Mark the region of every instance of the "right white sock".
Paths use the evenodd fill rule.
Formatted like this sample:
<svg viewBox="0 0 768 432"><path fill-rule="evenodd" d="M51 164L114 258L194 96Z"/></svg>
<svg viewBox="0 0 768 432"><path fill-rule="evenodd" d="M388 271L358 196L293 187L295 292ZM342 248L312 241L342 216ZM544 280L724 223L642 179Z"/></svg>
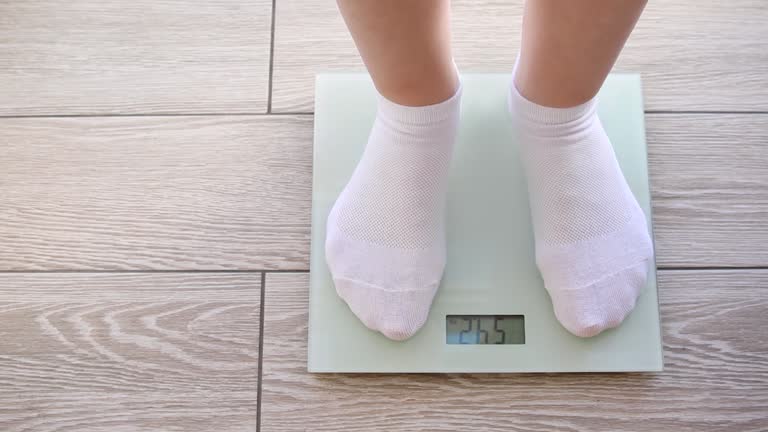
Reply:
<svg viewBox="0 0 768 432"><path fill-rule="evenodd" d="M401 106L380 96L377 114L365 151L350 180L338 198L329 215L327 224L326 257L338 294L367 327L395 340L404 340L415 334L425 323L432 302L441 280L446 261L445 226L444 220L447 179L458 126L461 94L460 88L452 98L435 105L420 107Z"/></svg>
<svg viewBox="0 0 768 432"><path fill-rule="evenodd" d="M619 325L635 306L636 300L645 283L653 252L645 216L627 184L614 154L613 148L597 116L595 99L571 108L552 108L539 105L524 98L512 83L510 87L509 106L520 140L521 153L525 168L535 236L536 260L553 303L555 314L564 327L577 336L588 337Z"/></svg>

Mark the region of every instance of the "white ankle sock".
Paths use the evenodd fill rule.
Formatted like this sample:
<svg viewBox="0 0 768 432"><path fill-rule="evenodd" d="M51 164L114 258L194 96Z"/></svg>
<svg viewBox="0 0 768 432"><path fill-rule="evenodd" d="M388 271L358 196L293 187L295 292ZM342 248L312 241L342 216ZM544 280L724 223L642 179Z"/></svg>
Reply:
<svg viewBox="0 0 768 432"><path fill-rule="evenodd" d="M444 212L448 174L458 126L461 94L460 88L450 99L435 105L420 107L401 106L379 96L378 111L365 151L349 182L338 198L328 217L326 245L326 257L338 294L365 325L395 340L404 340L416 333L426 321L432 301L440 283L446 260Z"/></svg>
<svg viewBox="0 0 768 432"><path fill-rule="evenodd" d="M596 113L595 99L581 105L563 109L540 106L524 98L517 90L513 82L510 86L509 109L517 128L522 159L525 167L535 236L536 261L552 300L556 316L563 326L577 336L588 337L619 325L634 307L637 298L646 281L648 268L652 255L652 246L644 214L626 183L609 140Z"/></svg>

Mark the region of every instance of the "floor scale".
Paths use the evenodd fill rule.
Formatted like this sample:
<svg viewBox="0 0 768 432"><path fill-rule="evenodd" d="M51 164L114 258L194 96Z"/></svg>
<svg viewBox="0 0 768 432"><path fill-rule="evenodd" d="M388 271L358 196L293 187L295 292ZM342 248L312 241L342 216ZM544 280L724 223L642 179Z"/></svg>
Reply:
<svg viewBox="0 0 768 432"><path fill-rule="evenodd" d="M376 109L376 93L367 73L320 74L316 81L308 363L309 372L487 373L494 372L583 372L660 371L663 364L655 269L651 270L648 281L635 309L621 326L588 339L571 335L557 321L534 260L534 242L523 173L505 106L509 74L463 74L462 120L450 178L447 219L449 252L446 271L426 324L413 338L403 342L392 341L362 325L336 293L324 256L326 218L338 194L343 189L364 149ZM631 188L650 221L650 200L640 76L633 74L611 74L600 91L599 114Z"/></svg>

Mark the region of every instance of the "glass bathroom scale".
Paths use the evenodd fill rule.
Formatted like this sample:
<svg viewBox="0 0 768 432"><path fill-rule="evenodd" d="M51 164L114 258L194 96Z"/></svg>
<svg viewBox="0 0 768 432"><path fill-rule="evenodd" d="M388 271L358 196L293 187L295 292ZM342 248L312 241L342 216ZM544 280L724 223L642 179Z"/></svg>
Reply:
<svg viewBox="0 0 768 432"><path fill-rule="evenodd" d="M574 337L558 323L534 260L534 241L523 174L512 128L505 109L509 74L462 74L463 90L461 126L452 164L447 212L448 258L446 271L426 324L413 338L402 342L392 341L364 326L337 295L324 256L326 219L332 205L350 177L364 149L376 109L376 92L367 74L356 73L319 74L316 80L308 362L309 372L396 372L423 373L660 371L663 366L655 268L650 271L648 281L632 314L618 327L591 338ZM633 74L611 74L600 91L599 114L629 184L651 224L649 185L640 75Z"/></svg>

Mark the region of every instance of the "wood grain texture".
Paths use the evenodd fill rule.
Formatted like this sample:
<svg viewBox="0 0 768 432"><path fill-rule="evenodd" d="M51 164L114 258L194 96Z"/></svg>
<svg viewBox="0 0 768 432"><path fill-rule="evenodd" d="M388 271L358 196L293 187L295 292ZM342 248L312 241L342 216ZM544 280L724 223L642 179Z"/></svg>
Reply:
<svg viewBox="0 0 768 432"><path fill-rule="evenodd" d="M0 273L0 383L0 431L136 431L143 430L192 431L254 431L256 423L261 275L257 273L226 274L144 273Z"/></svg>
<svg viewBox="0 0 768 432"><path fill-rule="evenodd" d="M768 187L768 115L686 114L663 115L648 114L647 119L647 141L649 149L649 166L654 217L657 263L662 266L756 266L768 266Z"/></svg>
<svg viewBox="0 0 768 432"><path fill-rule="evenodd" d="M725 3L687 0L675 2L650 2L617 64L617 70L643 73L647 110L768 110L768 52L760 41L768 40L768 28L764 25L768 12L768 5L762 0L738 0ZM276 22L274 58L273 107L274 112L312 112L314 74L321 71L346 70L363 70L363 66L334 3L308 0L278 0L276 4ZM453 40L457 64L465 71L500 72L511 71L518 48L523 0L497 1L453 0Z"/></svg>
<svg viewBox="0 0 768 432"><path fill-rule="evenodd" d="M198 432L256 432L255 391L237 393L211 392L155 393L145 394L105 393L32 394L25 393L0 396L0 424L5 432Z"/></svg>
<svg viewBox="0 0 768 432"><path fill-rule="evenodd" d="M308 270L311 195L312 121L309 116L258 116L202 117L80 118L56 119L0 119L4 156L0 161L0 270L241 269ZM744 114L647 114L651 187L653 196L657 261L660 266L768 266L768 225L768 170L764 167L768 156L768 115Z"/></svg>
<svg viewBox="0 0 768 432"><path fill-rule="evenodd" d="M204 270L305 269L308 261L311 177L312 119L308 116L197 116L189 117L109 117L0 119L0 270L116 270L139 269Z"/></svg>
<svg viewBox="0 0 768 432"><path fill-rule="evenodd" d="M106 0L75 0L67 1L44 0L0 2L0 115L33 115L125 113L266 112L268 95L271 6L271 0L199 2L184 0L136 1Z"/></svg>
<svg viewBox="0 0 768 432"><path fill-rule="evenodd" d="M665 348L665 372L657 374L559 374L477 375L469 374L423 375L307 374L306 357L308 274L268 274L266 283L263 372L262 425L265 431L406 431L417 430L444 431L555 431L763 431L768 429L768 336L764 330L768 324L768 271L660 271L661 306Z"/></svg>

